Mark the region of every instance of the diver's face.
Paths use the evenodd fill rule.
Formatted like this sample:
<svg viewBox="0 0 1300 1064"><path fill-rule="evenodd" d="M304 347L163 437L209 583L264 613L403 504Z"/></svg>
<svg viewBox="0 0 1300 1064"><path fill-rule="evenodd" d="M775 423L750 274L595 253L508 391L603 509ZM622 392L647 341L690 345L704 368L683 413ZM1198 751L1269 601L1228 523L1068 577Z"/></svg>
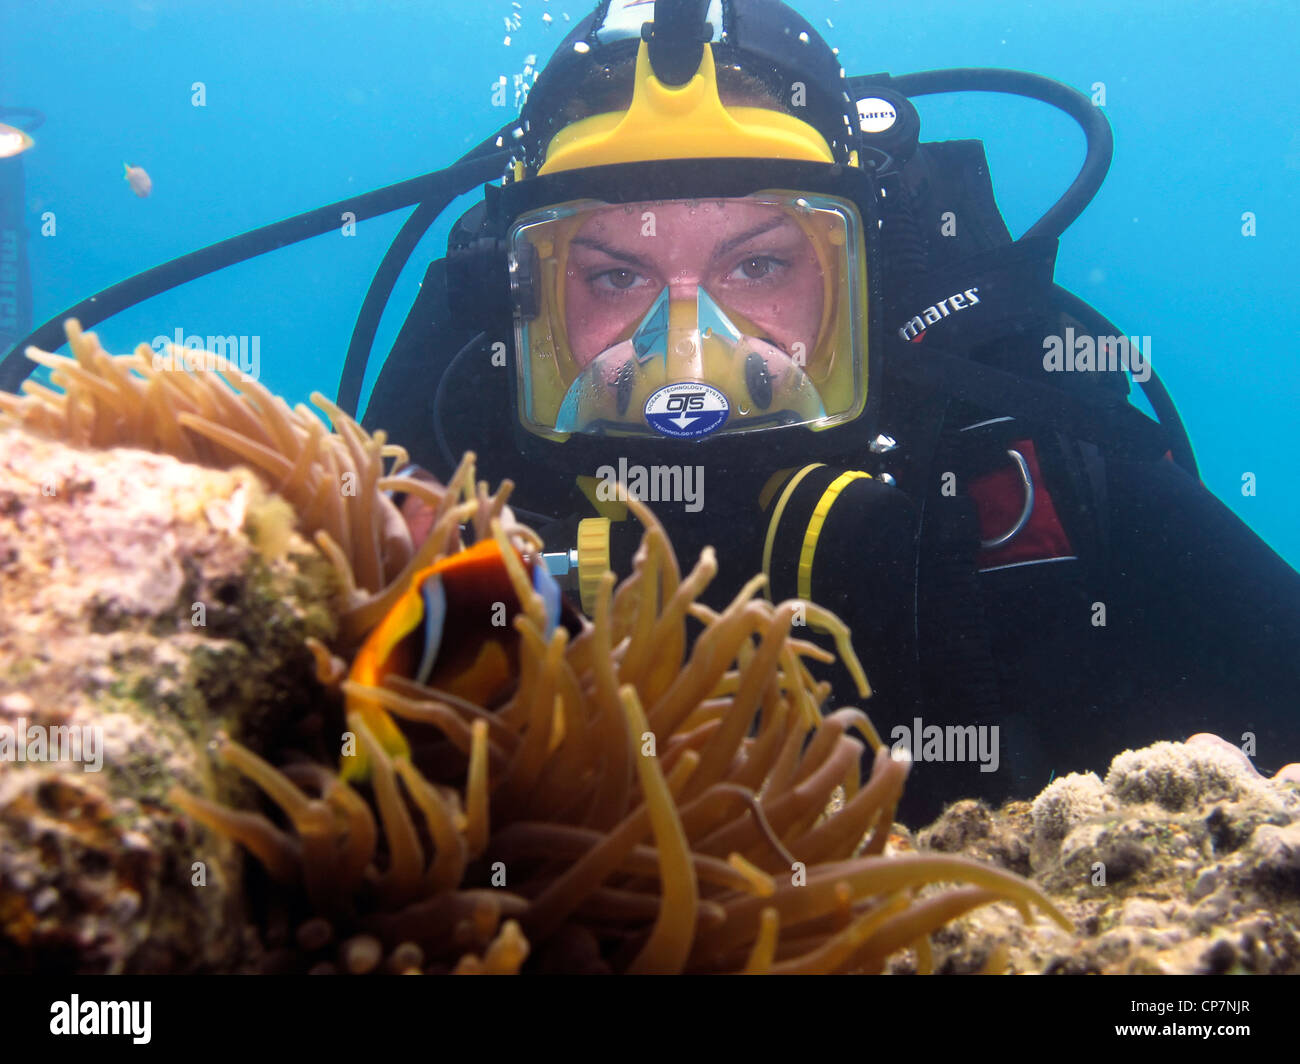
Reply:
<svg viewBox="0 0 1300 1064"><path fill-rule="evenodd" d="M742 315L757 326L762 336L789 354L814 351L823 304L823 277L813 245L798 224L778 208L740 201L705 201L633 204L600 210L585 222L572 241L566 268L565 300L570 349L580 369L600 353L627 338L665 286L671 300L695 300L697 286L704 288L724 310Z"/></svg>

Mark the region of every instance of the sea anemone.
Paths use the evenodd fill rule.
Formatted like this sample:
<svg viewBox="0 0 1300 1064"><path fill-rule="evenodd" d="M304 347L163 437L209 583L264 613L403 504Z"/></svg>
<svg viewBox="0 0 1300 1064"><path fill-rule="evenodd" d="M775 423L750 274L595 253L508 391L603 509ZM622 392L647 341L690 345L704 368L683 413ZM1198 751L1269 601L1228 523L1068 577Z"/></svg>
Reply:
<svg viewBox="0 0 1300 1064"><path fill-rule="evenodd" d="M791 634L796 617L836 633L840 655L867 690L843 625L808 602L767 603L756 577L719 613L697 601L718 568L711 549L683 576L667 535L646 507L629 501L646 530L630 575L604 574L593 615L574 637L562 627L545 639L541 604L513 550L503 550L520 603L518 683L503 704L486 708L400 678L374 689L348 684L342 659L316 645L318 674L327 685L380 702L413 735L432 736L407 758L390 756L356 713L347 722L373 767L368 787L354 787L324 764L300 762L277 768L228 738L216 743L218 759L261 788L277 807L276 820L174 791L172 800L197 820L241 842L310 919L298 931L304 951L347 935L338 957L343 969L420 971L879 972L892 952L915 947L920 971L929 969L928 934L973 906L1009 899L1028 920L1035 904L1068 929L1069 923L1030 883L998 869L954 856L884 852L909 765L892 757L861 710L843 707L822 717L830 686L814 679L807 662L834 660L828 652ZM155 370L148 346L116 359L71 323L72 360L34 351L64 393L29 384L25 399L0 396L0 412L34 430L90 446L133 445L212 465L248 464L295 507L302 531L311 534L340 571L344 655L404 587L404 577L475 539L492 536L526 554L541 543L506 507L509 483L493 494L476 482L468 455L446 488L383 476L383 461L404 456L319 397L334 430L223 366L217 373ZM435 508L434 534L416 551L383 491L395 487L418 493ZM863 740L875 751L868 779L862 780Z"/></svg>

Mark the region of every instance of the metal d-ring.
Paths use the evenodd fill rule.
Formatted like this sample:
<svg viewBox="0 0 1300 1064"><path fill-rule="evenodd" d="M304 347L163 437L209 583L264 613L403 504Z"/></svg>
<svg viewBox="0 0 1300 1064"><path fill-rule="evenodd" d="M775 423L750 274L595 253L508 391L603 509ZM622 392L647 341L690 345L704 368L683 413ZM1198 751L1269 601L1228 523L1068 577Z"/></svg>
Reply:
<svg viewBox="0 0 1300 1064"><path fill-rule="evenodd" d="M1033 509L1035 496L1034 487L1027 463L1023 455L1015 449L1009 449L1006 453L1017 465L1025 492L1025 500L1023 509L1019 517L1010 529L1004 533L991 539L981 541L981 547L986 550L999 548L1007 544L1025 528Z"/></svg>

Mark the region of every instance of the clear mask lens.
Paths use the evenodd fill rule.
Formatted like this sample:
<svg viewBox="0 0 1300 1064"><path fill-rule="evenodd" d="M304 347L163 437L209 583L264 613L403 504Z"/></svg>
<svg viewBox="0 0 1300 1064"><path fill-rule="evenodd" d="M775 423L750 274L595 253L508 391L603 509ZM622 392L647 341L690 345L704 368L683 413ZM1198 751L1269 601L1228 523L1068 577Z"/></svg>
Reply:
<svg viewBox="0 0 1300 1064"><path fill-rule="evenodd" d="M529 431L556 440L575 434L700 438L797 425L824 428L855 418L864 406L866 390L865 287L860 250L861 226L853 204L833 197L772 193L728 200L676 201L618 205L578 203L522 216L511 230L510 251L533 289L517 298L520 416Z"/></svg>

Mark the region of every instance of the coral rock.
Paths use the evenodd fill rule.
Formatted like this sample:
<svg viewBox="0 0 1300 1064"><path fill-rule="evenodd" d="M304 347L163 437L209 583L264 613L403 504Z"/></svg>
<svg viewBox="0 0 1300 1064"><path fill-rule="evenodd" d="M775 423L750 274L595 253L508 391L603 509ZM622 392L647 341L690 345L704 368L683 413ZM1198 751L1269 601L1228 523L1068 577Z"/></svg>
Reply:
<svg viewBox="0 0 1300 1064"><path fill-rule="evenodd" d="M237 968L245 941L238 853L230 843L197 831L163 799L172 784L220 798L206 747L218 727L240 736L270 734L312 693L313 672L302 640L331 636L329 567L301 539L281 558L265 557L245 531L272 502L252 474L205 470L142 451L86 452L11 429L0 431L0 970L12 972L170 972ZM32 760L51 754L58 735L60 760Z"/></svg>
<svg viewBox="0 0 1300 1064"><path fill-rule="evenodd" d="M1033 878L1055 904L1074 921L1078 936L1043 921L1026 926L1008 904L992 905L967 915L934 936L934 967L941 972L979 972L995 954L1017 973L1300 973L1300 788L1283 776L1263 779L1245 754L1216 737L1197 736L1187 743L1164 742L1116 756L1104 780L1094 774L1067 776L1050 784L1032 803L1010 802L996 812L985 809L974 832L968 803L954 803L933 827L918 832L920 847L959 852L1014 868L1010 839L1025 832L1029 808ZM904 953L891 964L894 971L914 971L914 959Z"/></svg>

